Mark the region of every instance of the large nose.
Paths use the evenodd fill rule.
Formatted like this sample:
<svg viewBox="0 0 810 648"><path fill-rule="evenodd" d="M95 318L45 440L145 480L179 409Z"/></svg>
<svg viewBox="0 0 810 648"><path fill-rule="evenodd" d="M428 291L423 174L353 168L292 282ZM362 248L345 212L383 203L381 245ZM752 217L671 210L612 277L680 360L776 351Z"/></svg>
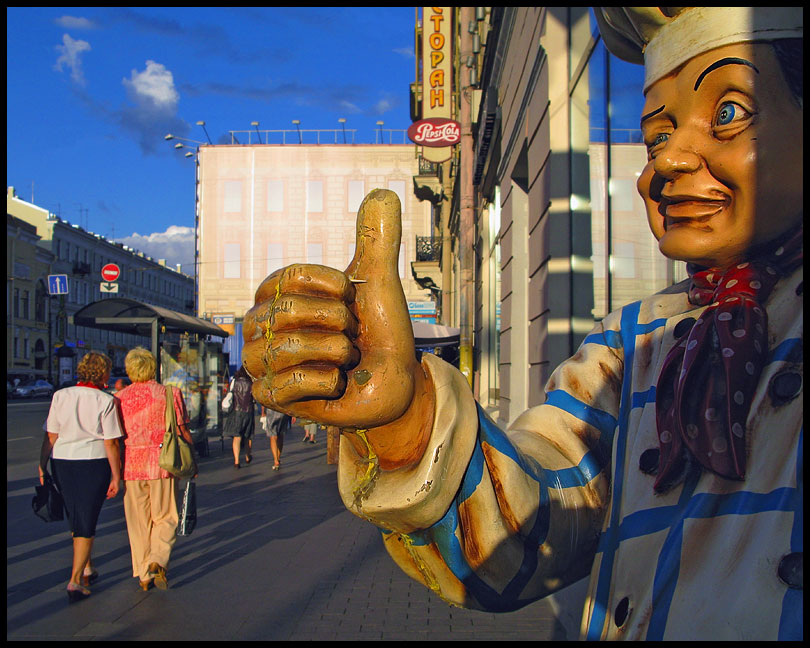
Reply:
<svg viewBox="0 0 810 648"><path fill-rule="evenodd" d="M697 154L694 138L688 129L675 129L670 135L663 149L656 153L654 161L654 169L656 173L670 180L680 174L690 174L696 172L701 166L701 157Z"/></svg>

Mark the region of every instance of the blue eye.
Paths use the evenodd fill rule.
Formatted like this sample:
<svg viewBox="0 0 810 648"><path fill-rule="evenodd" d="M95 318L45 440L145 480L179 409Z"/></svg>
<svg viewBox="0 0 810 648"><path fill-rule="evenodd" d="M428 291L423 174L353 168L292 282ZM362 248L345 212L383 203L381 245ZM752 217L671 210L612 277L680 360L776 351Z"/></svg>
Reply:
<svg viewBox="0 0 810 648"><path fill-rule="evenodd" d="M732 122L735 116L736 112L735 108L733 103L724 103L721 107L719 112L717 116L717 121L718 125L726 125Z"/></svg>

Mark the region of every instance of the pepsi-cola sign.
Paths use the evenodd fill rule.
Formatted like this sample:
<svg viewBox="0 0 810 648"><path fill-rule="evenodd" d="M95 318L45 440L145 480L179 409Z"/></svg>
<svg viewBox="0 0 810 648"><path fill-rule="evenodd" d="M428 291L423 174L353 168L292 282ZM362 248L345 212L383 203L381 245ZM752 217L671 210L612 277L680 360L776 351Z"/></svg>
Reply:
<svg viewBox="0 0 810 648"><path fill-rule="evenodd" d="M428 118L415 122L408 128L407 134L410 140L419 145L427 147L444 147L454 145L460 143L460 123L450 119L433 117L435 118Z"/></svg>

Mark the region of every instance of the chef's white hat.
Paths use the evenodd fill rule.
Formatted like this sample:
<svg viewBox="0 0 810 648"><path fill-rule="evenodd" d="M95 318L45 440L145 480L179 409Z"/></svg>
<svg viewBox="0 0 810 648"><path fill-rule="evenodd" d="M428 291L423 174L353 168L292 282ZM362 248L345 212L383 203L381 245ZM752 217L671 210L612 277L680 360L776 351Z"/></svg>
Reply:
<svg viewBox="0 0 810 648"><path fill-rule="evenodd" d="M727 44L751 41L767 41L803 37L803 9L799 7L593 7L602 38L609 51L624 60L645 65L644 92L656 82L696 55Z"/></svg>

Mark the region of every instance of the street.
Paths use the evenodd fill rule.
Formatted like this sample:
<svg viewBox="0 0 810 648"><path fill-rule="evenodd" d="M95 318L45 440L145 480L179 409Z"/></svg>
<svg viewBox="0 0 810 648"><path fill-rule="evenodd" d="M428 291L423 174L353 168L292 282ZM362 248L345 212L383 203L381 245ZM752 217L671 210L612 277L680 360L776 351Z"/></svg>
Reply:
<svg viewBox="0 0 810 648"><path fill-rule="evenodd" d="M88 600L69 606L64 593L72 554L66 522L44 523L33 515L30 504L36 482L36 464L49 404L47 398L34 401L10 401L7 405L7 640L16 640L462 640L536 640L567 639L549 601L538 601L514 613L494 614L453 608L402 573L387 556L376 529L345 510L337 492L335 466L327 465L325 435L321 430L315 445L301 443L302 429L294 427L286 438L281 471L274 472L267 438L261 433L254 438L254 461L236 472L228 441L223 449L218 438L211 440L211 455L201 459L198 483L198 526L191 536L178 538L168 570L170 590L141 592L133 577L121 495L104 505L98 524L93 556L100 575Z"/></svg>

